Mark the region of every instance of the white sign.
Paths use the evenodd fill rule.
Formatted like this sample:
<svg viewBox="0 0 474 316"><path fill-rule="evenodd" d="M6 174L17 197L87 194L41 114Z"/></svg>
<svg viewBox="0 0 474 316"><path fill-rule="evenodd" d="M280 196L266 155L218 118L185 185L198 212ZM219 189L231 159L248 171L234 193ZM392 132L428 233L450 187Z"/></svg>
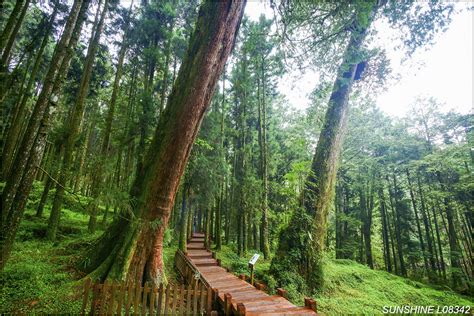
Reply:
<svg viewBox="0 0 474 316"><path fill-rule="evenodd" d="M251 265L255 265L255 264L258 259L260 255L258 254L254 254L250 260L249 263Z"/></svg>

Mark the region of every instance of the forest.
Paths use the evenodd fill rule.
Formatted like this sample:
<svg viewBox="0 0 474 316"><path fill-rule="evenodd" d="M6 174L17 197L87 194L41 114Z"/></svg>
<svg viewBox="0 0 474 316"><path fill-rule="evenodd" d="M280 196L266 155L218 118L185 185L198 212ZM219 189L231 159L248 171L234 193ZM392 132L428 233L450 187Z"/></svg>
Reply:
<svg viewBox="0 0 474 316"><path fill-rule="evenodd" d="M86 277L96 281L131 281L152 286L184 283L175 263L177 253L189 254L193 235L202 232L204 245L231 275L249 274L249 259L259 253L254 275L270 295L285 288L285 297L296 306L306 306L306 298L314 298L322 314L380 314L389 306L455 306L458 313L472 313L473 298L474 116L427 94L414 98L403 115L393 116L381 109L377 97L402 78L390 56L386 29L396 36L398 51L407 62L422 50L428 52L460 13L471 11L473 5L435 0L262 1L259 18L248 16L257 0L5 0L0 2L1 212L0 313L78 314L81 310L81 287ZM315 72L306 107L291 103L281 83L309 72Z"/></svg>

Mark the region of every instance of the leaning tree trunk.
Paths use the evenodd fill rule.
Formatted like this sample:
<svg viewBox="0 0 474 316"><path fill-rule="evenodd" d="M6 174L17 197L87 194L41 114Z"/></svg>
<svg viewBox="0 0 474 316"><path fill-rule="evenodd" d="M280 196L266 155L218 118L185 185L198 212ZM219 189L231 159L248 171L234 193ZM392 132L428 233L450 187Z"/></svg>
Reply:
<svg viewBox="0 0 474 316"><path fill-rule="evenodd" d="M61 76L60 68L67 63L68 51L74 48L75 44L71 42L74 32L80 33L80 28L90 0L75 0L63 33L61 39L57 45L40 94L36 103L28 125L15 159L15 172L10 172L6 180L6 184L2 193L2 206L1 213L2 223L0 237L1 254L0 269L2 269L9 257L18 226L20 222L32 185L37 166L43 154L50 122L57 99L53 93L61 86L57 79Z"/></svg>
<svg viewBox="0 0 474 316"><path fill-rule="evenodd" d="M324 282L323 269L323 261L327 231L327 216L333 202L335 180L343 136L346 128L347 122L348 101L353 83L357 66L361 60L361 54L363 50L362 44L365 38L377 5L373 4L372 12L368 12L366 17L356 16L349 41L342 59L329 101L324 123L312 162L311 172L306 181L304 206L307 213L312 214L313 220L311 235L312 242L307 252L304 256L308 257L309 263L307 269L307 284L313 288L322 287Z"/></svg>
<svg viewBox="0 0 474 316"><path fill-rule="evenodd" d="M11 35L13 32L15 25L17 21L18 14L20 14L22 8L25 2L25 0L17 0L15 5L0 36L0 52L3 52Z"/></svg>
<svg viewBox="0 0 474 316"><path fill-rule="evenodd" d="M207 1L202 5L194 34L190 40L188 51L180 70L178 77L168 100L168 104L161 117L153 138L144 160L144 177L137 176L131 191L134 202L133 215L124 214L112 223L110 227L86 255L83 261L83 267L93 278L108 279L149 280L157 284L165 280L162 256L164 234L166 229L177 189L204 114L210 102L216 83L234 43L235 38L243 13L245 1L240 2L228 0L215 3Z"/></svg>
<svg viewBox="0 0 474 316"><path fill-rule="evenodd" d="M3 52L1 58L1 64L3 67L7 67L11 52L13 48L16 37L21 26L27 11L30 1L31 0L26 0L25 4L23 6L19 17L10 35L5 47L4 46Z"/></svg>

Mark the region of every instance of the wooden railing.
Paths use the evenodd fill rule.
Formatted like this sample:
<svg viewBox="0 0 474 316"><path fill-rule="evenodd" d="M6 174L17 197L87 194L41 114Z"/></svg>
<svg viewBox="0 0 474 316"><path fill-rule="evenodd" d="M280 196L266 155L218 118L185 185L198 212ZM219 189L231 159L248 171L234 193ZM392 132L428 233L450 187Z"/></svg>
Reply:
<svg viewBox="0 0 474 316"><path fill-rule="evenodd" d="M202 277L199 271L193 262L184 254L182 250L178 249L175 255L175 265L178 271L182 277L186 284L191 284L195 282L204 286L208 289L211 288L207 281Z"/></svg>
<svg viewBox="0 0 474 316"><path fill-rule="evenodd" d="M84 286L82 307L81 311L82 315L89 313L93 315L123 315L121 314L130 315L166 315L170 314L193 315L211 314L212 292L201 283L197 282L190 283L186 288L184 285L170 285L150 286L146 284L143 286L139 283L112 282L98 283L94 283L89 279L87 279Z"/></svg>

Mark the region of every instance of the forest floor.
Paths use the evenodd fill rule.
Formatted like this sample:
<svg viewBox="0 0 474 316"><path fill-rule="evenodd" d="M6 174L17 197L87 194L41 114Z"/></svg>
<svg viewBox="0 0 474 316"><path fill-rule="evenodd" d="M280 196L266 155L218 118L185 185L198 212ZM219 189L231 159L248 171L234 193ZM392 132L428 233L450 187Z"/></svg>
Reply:
<svg viewBox="0 0 474 316"><path fill-rule="evenodd" d="M447 288L431 286L383 271L370 269L366 266L351 260L329 260L325 269L326 283L325 291L318 293L301 293L297 291L296 284L285 287L292 302L298 305L304 305L304 296L310 296L318 302L318 311L327 314L381 314L384 306L461 306L474 306L472 298L463 296ZM248 256L240 258L231 247L224 246L218 254L223 266L228 268L236 274L244 273L249 276L248 261L253 254L250 250ZM255 278L274 288L278 287L276 281L269 275L270 261L262 261L262 255L255 268Z"/></svg>
<svg viewBox="0 0 474 316"><path fill-rule="evenodd" d="M17 237L12 256L4 270L0 275L0 314L9 313L79 313L81 306L81 280L83 276L74 265L83 252L103 231L99 229L94 235L87 232L88 216L85 211L80 211L77 203L71 198L66 202L61 219L61 227L56 243L49 242L44 239L51 203L47 203L42 219L35 216L36 209L42 190L42 185L36 182ZM446 289L436 289L421 283L402 278L382 271L375 271L349 260L334 260L329 263L327 271L327 289L323 292L312 296L317 299L320 313L341 314L363 313L368 314L381 313L383 306L418 305L473 305L473 301ZM249 258L237 256L231 247L224 246L218 255L222 260L223 266L229 267L235 274L248 273L247 264ZM176 282L176 273L173 267L174 254L176 250L175 242L169 241L169 246L165 247L164 257L167 275L170 282ZM276 286L275 280L268 276L269 261L260 260L256 267L256 278L271 286ZM299 293L293 288L288 289L292 301L300 306L303 302L303 294Z"/></svg>

